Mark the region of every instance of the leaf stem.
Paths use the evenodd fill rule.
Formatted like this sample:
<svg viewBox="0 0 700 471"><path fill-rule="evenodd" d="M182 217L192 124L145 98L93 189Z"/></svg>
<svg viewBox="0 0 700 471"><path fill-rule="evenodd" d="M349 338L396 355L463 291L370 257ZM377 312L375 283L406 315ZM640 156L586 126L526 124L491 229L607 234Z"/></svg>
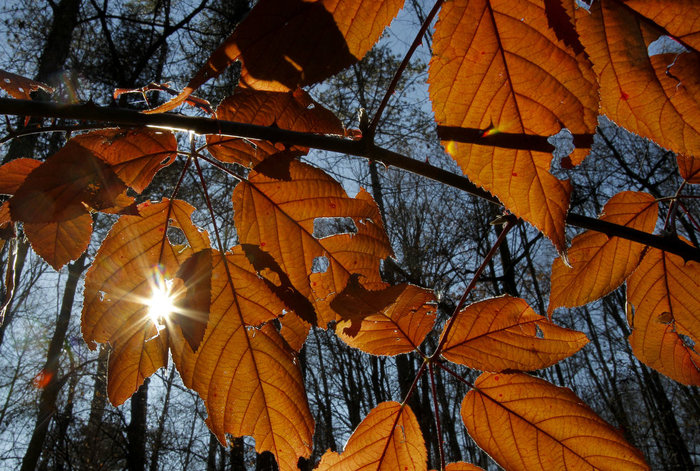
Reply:
<svg viewBox="0 0 700 471"><path fill-rule="evenodd" d="M440 354L450 332L454 325L459 313L466 302L468 296L475 286L480 276L496 253L498 249L505 239L508 232L520 222L520 220L511 216L495 242L476 271L471 281L465 290L452 315L448 321L442 335L439 343L436 349L429 359L430 362L434 361Z"/></svg>
<svg viewBox="0 0 700 471"><path fill-rule="evenodd" d="M413 42L406 53L403 60L397 69L391 82L385 93L383 98L367 130L366 135L369 142L373 142L374 136L380 120L381 116L396 88L404 71L408 65L412 56L415 51L422 43L424 35L443 4L445 0L437 0L434 6L425 19Z"/></svg>
<svg viewBox="0 0 700 471"><path fill-rule="evenodd" d="M441 429L441 423L439 413L439 409L437 399L437 391L434 376L434 372L433 363L429 362L428 364L432 395L435 414L436 433L437 433L438 442L439 448L438 446L440 461L440 469L444 471L445 467L444 447L444 443L442 434Z"/></svg>

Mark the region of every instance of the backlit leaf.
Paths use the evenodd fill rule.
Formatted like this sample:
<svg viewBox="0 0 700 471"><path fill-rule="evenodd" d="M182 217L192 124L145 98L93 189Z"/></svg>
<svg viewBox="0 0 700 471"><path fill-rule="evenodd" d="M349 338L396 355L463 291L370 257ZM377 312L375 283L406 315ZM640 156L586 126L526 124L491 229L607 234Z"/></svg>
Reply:
<svg viewBox="0 0 700 471"><path fill-rule="evenodd" d="M555 259L552 266L550 303L548 309L549 315L560 306L570 307L580 306L604 296L620 286L638 265L644 246L626 239L610 237L603 233L594 231L587 231L574 238L567 254L570 267L565 265L561 258ZM613 196L606 204L600 219L649 233L653 232L658 218L658 204L652 196L646 193L626 191Z"/></svg>
<svg viewBox="0 0 700 471"><path fill-rule="evenodd" d="M540 379L523 374L498 374L484 373L475 381L475 388L468 393L462 403L462 417L472 439L503 467L509 470L606 470L649 470L640 452L626 442L619 432L600 418L567 388L560 388Z"/></svg>
<svg viewBox="0 0 700 471"><path fill-rule="evenodd" d="M207 424L222 443L226 443L226 433L237 436L249 435L255 438L257 452L271 451L276 457L281 471L295 469L299 457L310 455L314 423L307 404L303 381L296 357L273 327L267 323L262 328L250 327L275 318L285 309L284 303L274 295L259 277L239 246L224 256L212 250L211 295L211 306L208 326L198 350L195 354L176 327L171 334L171 346L173 358L185 385L197 391L204 401L208 412Z"/></svg>
<svg viewBox="0 0 700 471"><path fill-rule="evenodd" d="M146 377L165 364L167 357L167 342L155 341L163 332L148 315L148 301L162 279L172 279L180 263L189 257L193 250L199 251L208 247L208 236L193 226L190 218L194 208L182 201L175 200L171 201L166 200L158 204L144 203L139 206L140 216L122 216L114 225L105 239L86 275L81 329L85 340L91 348L95 349L95 342L109 342L112 346L112 355L120 359L109 363L119 368L119 374L109 371L108 392L110 400L115 405L120 404L136 390ZM179 228L186 236L190 247L172 246L166 235L166 224L170 220L170 227ZM118 382L113 382L112 377L119 378ZM156 361L159 357L163 362Z"/></svg>
<svg viewBox="0 0 700 471"><path fill-rule="evenodd" d="M344 134L344 128L338 119L329 111L313 100L305 91L298 89L292 92L270 92L245 89L237 89L235 93L220 104L216 112L217 119L266 126L274 126L287 130L325 134ZM248 167L254 166L269 156L286 149L282 143L275 144L265 141L253 141L231 136L207 135L208 149L214 157L223 162L235 162ZM308 148L295 146L291 149L308 153Z"/></svg>
<svg viewBox="0 0 700 471"><path fill-rule="evenodd" d="M577 27L582 42L594 65L600 86L601 112L626 129L653 140L658 144L673 151L690 155L700 155L700 53L693 51L680 54L668 53L649 56L648 46L665 33L650 21L619 2L610 0L602 0L593 3L589 12L582 9L577 10ZM649 2L654 10L660 10L660 2Z"/></svg>
<svg viewBox="0 0 700 471"><path fill-rule="evenodd" d="M597 100L595 80L586 59L558 40L554 31L549 29L543 1L459 0L444 3L434 36L434 55L430 65L430 93L437 122L442 126L482 129L485 135L501 132L548 136L558 133L564 125L573 133L590 133L595 129L597 116ZM444 143L469 179L498 197L511 212L531 223L551 239L559 251L565 250L564 220L568 207L571 188L568 182L559 180L549 173L551 154L536 151L509 149L450 141Z"/></svg>
<svg viewBox="0 0 700 471"><path fill-rule="evenodd" d="M360 275L360 284L369 289L384 287L379 271L379 262L391 254L391 249L382 226L378 208L366 191L362 190L356 198L350 198L339 184L321 170L299 162L279 160L275 178L253 170L247 180L238 184L233 193L234 218L240 243L255 245L272 256L287 275L292 285L313 303L319 318L319 326L337 319L329 304L333 297L344 289L352 274ZM352 218L358 233L347 233L318 238L314 236L314 220L326 217ZM315 259L325 257L328 262L327 270L315 272ZM267 168L268 175L276 173Z"/></svg>
<svg viewBox="0 0 700 471"><path fill-rule="evenodd" d="M448 463L445 467L445 471L483 471L483 469L475 465L469 463L461 462L456 462L454 463Z"/></svg>
<svg viewBox="0 0 700 471"><path fill-rule="evenodd" d="M103 129L75 137L72 142L77 143L93 152L101 159L110 166L112 170L124 183L140 193L147 187L155 174L162 168L172 163L177 156L177 142L173 133L168 131L148 129Z"/></svg>
<svg viewBox="0 0 700 471"><path fill-rule="evenodd" d="M97 210L123 205L121 197L125 194L126 187L108 165L91 151L75 143L70 142L32 171L16 191L10 203L11 213L14 221L42 223L71 219L87 213L86 207Z"/></svg>
<svg viewBox="0 0 700 471"><path fill-rule="evenodd" d="M635 307L632 323L632 333L629 340L635 355L643 362L675 380L685 384L700 385L700 355L679 334L689 337L697 347L700 336L700 263L689 261L684 263L680 257L655 249L650 248L637 269L628 279L627 288L628 303Z"/></svg>
<svg viewBox="0 0 700 471"><path fill-rule="evenodd" d="M11 161L1 166L0 167L0 193L4 194L13 195L19 188L26 178L31 172L42 164L40 160L25 158L19 158Z"/></svg>
<svg viewBox="0 0 700 471"><path fill-rule="evenodd" d="M423 437L418 423L408 404L403 406L396 402L383 402L374 408L364 419L350 437L342 454L328 451L324 454L316 470L321 471L341 471L426 470L427 454Z"/></svg>
<svg viewBox="0 0 700 471"><path fill-rule="evenodd" d="M408 284L391 286L379 291L367 291L359 283L354 275L345 289L334 298L331 306L344 320L336 324L336 335L350 346L371 354L392 356L417 350L434 325L436 307L434 295L430 291Z"/></svg>
<svg viewBox="0 0 700 471"><path fill-rule="evenodd" d="M37 223L24 223L23 227L26 235L29 240L34 251L50 264L56 271L70 261L77 259L88 247L92 233L92 216L86 212L81 215L70 219L66 219L55 222Z"/></svg>
<svg viewBox="0 0 700 471"><path fill-rule="evenodd" d="M206 65L202 67L180 95L154 111L160 112L169 110L181 103L193 92L208 80L221 74L229 65L238 60L242 63L241 82L243 86L262 90L287 91L324 80L361 59L379 38L384 29L396 15L403 4L404 0L319 0L315 1L293 0L260 0L231 35L211 56Z"/></svg>
<svg viewBox="0 0 700 471"><path fill-rule="evenodd" d="M700 184L700 158L681 154L677 154L677 162L681 176L689 182L687 183Z"/></svg>
<svg viewBox="0 0 700 471"><path fill-rule="evenodd" d="M589 342L583 333L557 326L544 317L537 314L524 300L506 295L472 304L459 312L441 352L446 359L477 369L487 371L520 370L526 371L544 368L572 355Z"/></svg>
<svg viewBox="0 0 700 471"><path fill-rule="evenodd" d="M208 321L211 297L211 279L212 267L211 252L208 248L195 253L181 264L175 276L176 279L182 280L184 287L182 295L177 300L177 310L171 314L171 321L179 325L183 335L192 350L196 352L203 338Z"/></svg>
<svg viewBox="0 0 700 471"><path fill-rule="evenodd" d="M662 27L677 39L682 41L685 45L700 51L700 11L697 4L694 0L675 0L669 1L658 0L654 1L646 0L624 0L624 4L632 8L658 25Z"/></svg>
<svg viewBox="0 0 700 471"><path fill-rule="evenodd" d="M13 98L31 100L31 92L41 89L50 94L53 93L54 89L43 83L0 69L0 88L8 92Z"/></svg>

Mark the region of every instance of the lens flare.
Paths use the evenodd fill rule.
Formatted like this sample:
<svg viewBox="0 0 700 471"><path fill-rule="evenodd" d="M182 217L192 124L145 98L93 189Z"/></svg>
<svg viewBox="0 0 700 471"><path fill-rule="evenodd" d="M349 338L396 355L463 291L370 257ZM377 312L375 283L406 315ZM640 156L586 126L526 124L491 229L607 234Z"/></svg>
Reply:
<svg viewBox="0 0 700 471"><path fill-rule="evenodd" d="M171 313L175 311L174 298L171 292L171 284L170 280L162 280L157 277L155 282L152 287L151 297L145 302L148 307L148 316L156 326L160 326L167 320Z"/></svg>

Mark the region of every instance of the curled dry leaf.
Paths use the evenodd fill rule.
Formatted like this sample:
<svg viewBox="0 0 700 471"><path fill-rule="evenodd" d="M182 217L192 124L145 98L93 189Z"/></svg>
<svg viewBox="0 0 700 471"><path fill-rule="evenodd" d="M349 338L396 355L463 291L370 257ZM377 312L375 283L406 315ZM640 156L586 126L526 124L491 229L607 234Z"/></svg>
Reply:
<svg viewBox="0 0 700 471"><path fill-rule="evenodd" d="M356 276L352 276L346 288L334 298L330 306L344 319L336 324L336 335L350 346L371 354L392 356L417 350L434 325L436 314L436 301L432 292L409 284L390 286L382 290L374 291L367 290L360 285Z"/></svg>
<svg viewBox="0 0 700 471"><path fill-rule="evenodd" d="M275 328L268 323L260 328L250 327L277 318L285 308L284 303L274 295L258 276L240 247L224 255L212 250L211 291L211 303L208 326L197 352L193 352L178 326L172 329L170 337L173 359L186 386L197 391L204 401L208 413L207 424L222 443L226 443L226 434L237 436L249 435L255 438L257 452L269 451L274 454L281 471L297 469L297 458L310 456L314 423L307 404L303 381L295 353L291 351Z"/></svg>
<svg viewBox="0 0 700 471"><path fill-rule="evenodd" d="M95 342L110 342L113 358L110 362L108 393L111 402L116 405L121 404L142 384L144 380L167 362L167 342L161 338L165 331L148 316L148 303L157 286L173 278L179 265L187 259L193 251L201 251L209 247L207 234L199 231L192 223L190 218L194 208L181 200L165 201L156 204L144 203L139 206L140 216L122 216L114 225L105 239L86 275L81 327L83 337L91 348L95 349ZM166 234L168 222L185 234L190 247L178 247L171 245Z"/></svg>
<svg viewBox="0 0 700 471"><path fill-rule="evenodd" d="M302 132L343 135L345 131L338 118L311 98L308 93L300 89L288 92L270 92L239 88L219 105L216 114L217 119L266 126L275 126L281 129ZM207 147L214 157L223 162L235 162L247 167L255 166L267 157L286 149L285 145L280 143L274 144L268 141L250 140L232 136L207 135ZM290 150L304 153L308 152L308 148L294 145Z"/></svg>
<svg viewBox="0 0 700 471"><path fill-rule="evenodd" d="M434 53L429 72L430 94L438 126L482 129L485 135L501 132L548 136L558 133L564 125L574 133L590 133L595 129L597 116L597 97L595 80L587 60L558 39L554 31L548 27L548 19L543 2L527 0L516 1L492 0L467 1L459 0L445 3L441 11L434 38ZM511 212L531 223L551 239L560 252L565 250L564 220L569 206L570 184L554 177L549 171L551 154L537 151L510 149L451 141L443 143L469 179L498 197ZM577 153L574 162L583 160Z"/></svg>
<svg viewBox="0 0 700 471"><path fill-rule="evenodd" d="M686 155L700 155L700 54L696 49L682 54L668 53L649 56L648 46L666 32L651 21L630 9L625 3L611 0L600 0L591 5L590 12L578 8L576 14L576 25L582 42L593 64L600 86L600 111L619 125L642 136L652 139L661 146ZM667 8L669 2L645 2L649 6L643 9L637 1L637 7L642 8L649 17L669 17L679 4Z"/></svg>
<svg viewBox="0 0 700 471"><path fill-rule="evenodd" d="M50 94L54 92L54 89L43 83L0 69L0 88L8 92L13 98L31 100L31 92L41 89Z"/></svg>
<svg viewBox="0 0 700 471"><path fill-rule="evenodd" d="M700 356L697 351L700 341L700 264L691 261L685 262L679 257L656 249L649 249L637 269L629 278L627 284L627 297L629 305L634 306L634 313L630 323L633 331L629 339L634 354L644 363L679 382L691 385L700 385ZM690 343L683 336L689 337Z"/></svg>
<svg viewBox="0 0 700 471"><path fill-rule="evenodd" d="M571 307L584 305L609 293L621 285L637 266L645 246L626 239L611 237L597 231L587 231L574 238L567 254L570 266L567 266L561 258L555 259L552 266L550 303L548 309L550 315L558 307ZM658 218L658 204L653 196L646 193L627 191L613 196L606 204L600 219L649 233L653 232Z"/></svg>
<svg viewBox="0 0 700 471"><path fill-rule="evenodd" d="M247 180L238 184L233 193L234 218L240 242L253 245L270 254L288 276L292 285L314 305L320 326L337 319L329 304L333 297L344 289L352 274L360 275L360 283L368 289L384 287L379 271L379 262L392 253L376 204L364 189L356 198L349 198L339 183L320 170L298 161L274 160L271 168L269 159L261 164L266 166L265 174L254 169ZM338 217L351 218L357 229L357 233L343 233L320 238L314 237L314 220L326 217ZM315 271L315 259L325 257L329 262L325 271Z"/></svg>
<svg viewBox="0 0 700 471"><path fill-rule="evenodd" d="M159 170L173 162L177 156L178 147L174 134L170 131L142 128L138 129L103 129L75 137L70 141L79 144L92 152L108 165L121 181L139 193L145 189Z"/></svg>
<svg viewBox="0 0 700 471"><path fill-rule="evenodd" d="M524 300L506 295L501 297L489 299L468 306L457 314L457 318L443 346L441 354L448 360L476 369L487 371L520 370L527 371L548 367L576 353L589 342L583 333L558 326L533 311Z"/></svg>
<svg viewBox="0 0 700 471"><path fill-rule="evenodd" d="M374 408L364 419L350 437L342 454L330 451L324 453L316 471L350 471L409 470L414 471L426 469L427 455L423 437L418 423L410 407L396 402L383 402Z"/></svg>
<svg viewBox="0 0 700 471"><path fill-rule="evenodd" d="M261 90L282 91L292 90L324 80L361 59L379 38L384 29L396 15L403 4L404 0L321 0L312 2L301 0L260 0L229 37L213 54L178 97L152 111L155 112L168 111L183 102L187 97L208 80L218 76L236 60L242 63L241 84L247 87Z"/></svg>
<svg viewBox="0 0 700 471"><path fill-rule="evenodd" d="M470 435L476 443L503 467L509 470L597 469L606 470L650 470L641 453L625 441L621 433L601 419L575 395L568 389L555 386L543 380L523 374L501 374L483 373L476 381L474 387L463 400L461 414Z"/></svg>

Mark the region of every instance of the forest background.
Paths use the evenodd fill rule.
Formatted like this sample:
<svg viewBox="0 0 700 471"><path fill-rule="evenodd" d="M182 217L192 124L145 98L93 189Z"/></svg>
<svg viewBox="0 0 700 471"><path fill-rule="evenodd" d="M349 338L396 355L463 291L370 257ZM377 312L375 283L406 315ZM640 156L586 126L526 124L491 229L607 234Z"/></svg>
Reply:
<svg viewBox="0 0 700 471"><path fill-rule="evenodd" d="M9 469L260 469L274 468L270 453L256 454L251 438L235 438L230 448L223 448L205 424L206 412L198 394L184 387L172 363L149 378L132 398L118 408L108 404L106 392L107 348L90 351L79 333L83 275L114 219L100 214L86 255L57 272L21 242L16 291L0 330L0 466ZM21 5L7 2L0 12L5 47L0 53L1 68L51 85L62 102L92 102L144 109L143 98L128 94L112 99L114 89L134 89L151 82L181 87L251 8L245 0L165 1L62 0ZM597 302L578 308L557 310L556 323L585 333L591 343L571 358L536 373L552 383L569 388L643 453L652 469L691 470L700 460L699 430L700 404L697 388L676 383L641 363L631 352L624 291L620 288ZM436 291L438 322L444 322L501 231L490 223L501 214L501 208L458 190L406 172L345 155L314 151L304 158L334 176L351 195L365 187L377 201L396 257L382 266L386 281L407 282ZM413 355L371 356L349 347L331 332L314 328L299 355L315 425L312 464L328 449L339 451L365 416L382 401L403 401L421 363ZM618 188L646 192L658 199L674 195L682 183L674 155L601 119L589 157L574 171L558 165L561 155L553 159L555 175L573 180L572 212L596 216ZM357 128L360 108L373 117L412 38L433 4L410 0L381 40L363 60L310 90L312 97L339 116L347 128ZM454 173L460 170L441 147L427 96L426 77L432 39L430 29L377 127L376 143ZM552 260L558 255L550 242L534 229L521 223L506 239L478 282L473 299L506 294L522 297L539 313L546 314ZM467 434L458 411L467 386L448 375L438 375L434 397L428 375L423 375L409 401L424 434L430 467L441 465L433 401L438 404L445 461L469 461L490 470L497 467ZM44 159L65 144L66 128L57 120L56 132L2 141L4 163L20 156ZM213 200L227 202L214 208L219 221L232 221L229 199L233 183L211 168L204 168ZM235 66L197 94L215 104L231 93L238 77ZM141 199L160 198L185 164L178 160L158 175ZM191 174L180 190L199 209L207 202ZM679 218L679 230L697 246L691 219ZM231 224L219 228L228 247L237 239ZM27 124L21 120L4 122L3 136ZM473 370L456 366L456 371L473 383L478 374ZM207 213L195 213L195 223L210 230ZM2 268L6 271L10 244L4 244ZM331 233L349 229L341 225L323 228ZM438 345L435 331L425 342L430 346ZM697 215L697 207L690 198L688 213ZM47 366L55 369L55 375L46 378ZM685 194L698 194L691 184Z"/></svg>

